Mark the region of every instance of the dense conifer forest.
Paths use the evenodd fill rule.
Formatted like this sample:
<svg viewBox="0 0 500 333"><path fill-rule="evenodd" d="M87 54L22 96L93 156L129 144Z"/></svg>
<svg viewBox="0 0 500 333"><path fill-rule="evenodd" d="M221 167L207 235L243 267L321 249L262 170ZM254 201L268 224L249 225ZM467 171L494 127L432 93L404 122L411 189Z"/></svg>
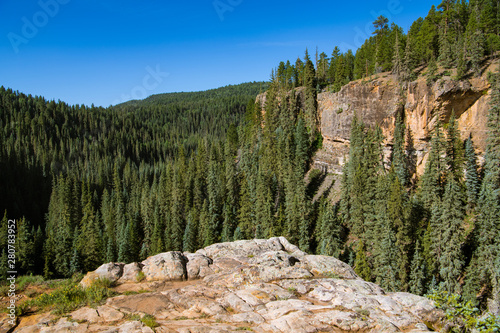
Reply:
<svg viewBox="0 0 500 333"><path fill-rule="evenodd" d="M456 80L480 75L484 59L495 57L500 47L500 6L496 0L466 1L447 0L432 8L425 18L417 18L407 33L381 16L374 23L374 33L358 50L342 52L335 46L330 57L323 52L312 57L306 49L304 58L279 63L268 83L250 83L197 93L164 94L107 108L69 105L0 88L0 208L4 213L0 231L0 249L6 249L7 218L18 218L17 241L19 272L41 274L47 278L66 277L93 269L108 261L132 262L169 250L192 251L215 242L283 235L307 252L336 256L351 264L362 278L376 282L388 291L401 290L423 295L438 286L451 293L460 293L468 300L484 307L488 298L499 298L500 280L500 75L492 72L488 143L484 164L479 166L471 138L462 143L453 117L433 133L428 162L420 179L412 178L414 156L401 114L397 120L390 163L383 162L381 130L365 126L360 118L352 123L349 158L341 180L341 199L333 204L328 198L328 189L320 198L312 199L325 173L309 170L313 155L322 144L317 107L317 93L323 89L336 91L351 81L391 70L402 86L419 75L426 75L430 84L445 70L451 70ZM255 104L257 93L267 91L264 105ZM5 266L6 252L2 250L0 262Z"/></svg>

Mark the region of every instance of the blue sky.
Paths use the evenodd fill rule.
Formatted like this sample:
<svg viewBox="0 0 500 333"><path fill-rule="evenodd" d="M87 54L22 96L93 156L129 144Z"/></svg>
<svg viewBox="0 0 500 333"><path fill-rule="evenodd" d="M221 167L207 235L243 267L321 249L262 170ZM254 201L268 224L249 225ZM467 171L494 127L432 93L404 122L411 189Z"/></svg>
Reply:
<svg viewBox="0 0 500 333"><path fill-rule="evenodd" d="M303 57L305 48L314 56L316 48L330 55L335 45L340 46L342 51L355 50L371 32L372 23L378 15L384 15L407 31L412 22L419 17L425 17L431 6L440 2L423 0L349 1L313 0L309 1L215 0L169 1L163 0L0 0L0 85L26 93L64 101L70 104L92 104L106 106L131 99L167 92L204 90L243 82L268 80L272 69L282 60L295 60L298 56Z"/></svg>

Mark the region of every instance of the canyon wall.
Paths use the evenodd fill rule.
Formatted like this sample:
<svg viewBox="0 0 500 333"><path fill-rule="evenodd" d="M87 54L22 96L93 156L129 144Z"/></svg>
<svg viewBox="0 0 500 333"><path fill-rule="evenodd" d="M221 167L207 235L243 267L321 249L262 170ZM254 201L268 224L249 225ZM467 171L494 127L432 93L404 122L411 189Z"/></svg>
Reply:
<svg viewBox="0 0 500 333"><path fill-rule="evenodd" d="M351 124L354 114L369 126L380 126L384 135L384 152L389 157L393 141L396 115L403 111L406 127L410 134L415 150L417 163L416 168L417 175L422 174L430 147L430 140L438 122L447 123L453 112L457 120L461 138L465 140L470 134L481 160L486 146L490 85L487 79L487 72L495 70L492 64L485 66L482 76L458 81L444 75L436 81L428 84L426 78L422 76L402 88L390 73L383 73L371 78L351 82L336 93L330 92L322 92L318 94L318 110L321 121L321 130L323 137L323 149L317 153L314 159L315 167L325 168L334 173L340 173L348 155Z"/></svg>

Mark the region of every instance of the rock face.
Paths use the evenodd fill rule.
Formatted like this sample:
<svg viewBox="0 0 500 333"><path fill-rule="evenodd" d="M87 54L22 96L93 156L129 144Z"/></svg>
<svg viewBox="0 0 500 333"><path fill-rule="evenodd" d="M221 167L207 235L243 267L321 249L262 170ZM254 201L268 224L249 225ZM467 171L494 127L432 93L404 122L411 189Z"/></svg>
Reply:
<svg viewBox="0 0 500 333"><path fill-rule="evenodd" d="M439 120L443 123L448 121L453 111L457 119L459 131L463 140L471 135L479 155L483 153L486 145L487 119L490 86L487 79L487 71L494 71L494 66L490 65L483 70L482 77L459 81L455 81L445 75L432 84L428 85L424 76L402 88L389 73L382 73L377 78L354 81L344 86L338 93L324 92L318 94L318 111L321 118L321 130L323 137L323 150L318 153L315 159L316 167L325 166L332 172L340 173L348 154L351 122L355 114L369 126L379 125L385 137L385 152L388 157L392 146L396 115L403 111L406 127L410 130L416 152L417 161L416 170L417 174L422 174L430 145L430 139Z"/></svg>
<svg viewBox="0 0 500 333"><path fill-rule="evenodd" d="M214 244L194 253L169 252L153 256L139 263L125 265L112 263L103 265L93 272L89 272L82 282L83 286L96 277L110 278L120 285L116 289L139 284L146 292L118 296L108 299L106 304L93 309L85 307L70 314L71 322L64 318L41 324L36 322L29 326L20 325L22 332L56 332L60 331L91 332L103 331L112 332L152 332L137 319L137 315L153 315L160 326L156 328L156 332L234 332L244 330L260 332L424 332L440 328L443 313L436 309L429 299L406 293L388 293L375 284L364 281L357 276L351 267L335 258L308 254L282 237L265 240L251 240ZM132 274L141 270L144 274L145 282L132 282Z"/></svg>

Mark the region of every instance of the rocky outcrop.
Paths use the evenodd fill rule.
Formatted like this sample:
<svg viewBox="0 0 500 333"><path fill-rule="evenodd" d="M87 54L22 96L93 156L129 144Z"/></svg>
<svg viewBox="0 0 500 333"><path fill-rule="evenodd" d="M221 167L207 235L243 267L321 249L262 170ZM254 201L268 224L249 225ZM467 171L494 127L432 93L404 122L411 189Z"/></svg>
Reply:
<svg viewBox="0 0 500 333"><path fill-rule="evenodd" d="M461 137L465 140L471 134L478 153L482 155L486 146L487 118L490 86L487 79L487 73L494 70L494 66L490 64L484 69L481 77L457 81L448 76L443 76L432 84L428 84L425 77L420 77L403 88L396 82L390 73L381 73L377 78L354 81L344 86L338 93L324 92L318 94L318 110L321 120L321 129L324 147L315 157L316 167L327 166L330 172L340 173L348 155L351 124L354 114L369 126L379 125L385 137L385 153L388 158L392 146L396 115L403 111L406 126L410 131L416 153L416 174L422 174L430 145L430 139L438 121L447 122L453 112L456 116Z"/></svg>
<svg viewBox="0 0 500 333"><path fill-rule="evenodd" d="M21 322L20 330L24 332L57 332L61 331L88 332L151 332L152 330L136 319L146 315L153 316L160 326L156 328L156 332L234 332L244 330L260 332L424 332L439 328L443 313L436 309L429 299L406 293L388 293L375 284L364 281L358 277L350 266L332 257L307 254L282 237L265 240L249 240L215 244L193 253L169 252L152 256L140 263L128 264L108 263L89 273L81 283L85 286L93 279L101 277L111 279L119 285L116 290L138 290L132 286L140 285L141 293L126 294L107 299L107 303L94 309L85 307L71 313L69 318L53 318L49 321L43 316L27 325ZM133 281L133 272L143 272L144 278L142 282Z"/></svg>

